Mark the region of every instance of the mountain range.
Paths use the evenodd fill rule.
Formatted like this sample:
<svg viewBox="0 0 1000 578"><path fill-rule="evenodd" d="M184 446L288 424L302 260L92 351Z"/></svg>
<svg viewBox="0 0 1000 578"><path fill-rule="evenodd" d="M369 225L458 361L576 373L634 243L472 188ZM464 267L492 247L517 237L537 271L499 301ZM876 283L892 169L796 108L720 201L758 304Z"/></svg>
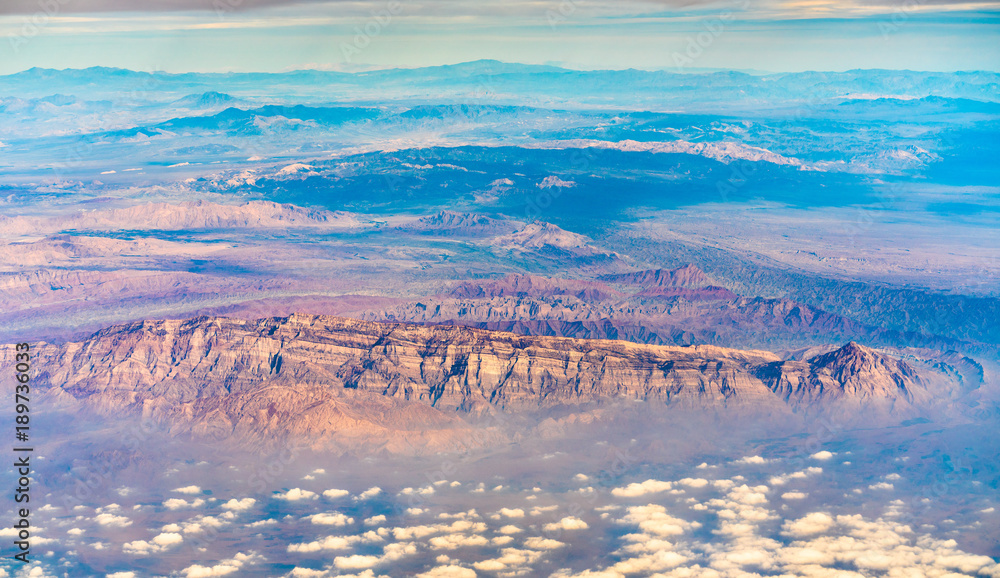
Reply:
<svg viewBox="0 0 1000 578"><path fill-rule="evenodd" d="M154 420L173 433L266 448L281 440L293 439L316 449L343 451L435 452L486 445L508 439L512 433L497 426L497 416L532 416L532 424L547 415L583 414L604 407L626 412L630 404L737 418L760 416L796 421L811 416L833 416L847 424L872 419L887 423L922 417L940 388L956 389L958 384L925 365L916 366L855 343L803 360L783 360L772 352L705 346L659 346L616 341L529 336L457 326L380 323L333 317L297 314L288 317L251 320L209 317L170 321L146 321L105 328L84 341L39 346L34 358L41 369L33 383L56 408L86 408L91 414Z"/></svg>

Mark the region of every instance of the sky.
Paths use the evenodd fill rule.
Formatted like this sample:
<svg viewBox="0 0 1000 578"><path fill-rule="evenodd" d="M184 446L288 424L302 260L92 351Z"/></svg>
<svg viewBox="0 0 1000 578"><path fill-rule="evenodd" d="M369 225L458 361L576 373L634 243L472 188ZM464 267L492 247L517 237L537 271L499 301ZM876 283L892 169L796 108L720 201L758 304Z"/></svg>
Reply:
<svg viewBox="0 0 1000 578"><path fill-rule="evenodd" d="M72 68L99 66L170 72L287 71L301 69L343 70L440 65L482 59L563 66L578 69L662 69L680 72L719 69L772 72L874 68L945 71L964 70L1000 70L1000 0L626 0L608 3L585 0L56 0L4 0L0 10L0 75L35 67Z"/></svg>

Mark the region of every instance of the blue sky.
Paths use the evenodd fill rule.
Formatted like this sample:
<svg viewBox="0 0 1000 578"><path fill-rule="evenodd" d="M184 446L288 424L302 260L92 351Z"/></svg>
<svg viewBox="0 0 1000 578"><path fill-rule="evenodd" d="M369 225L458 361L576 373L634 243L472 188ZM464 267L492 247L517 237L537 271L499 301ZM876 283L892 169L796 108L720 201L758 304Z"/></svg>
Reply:
<svg viewBox="0 0 1000 578"><path fill-rule="evenodd" d="M1000 70L1000 0L963 1L921 0L742 0L723 2L696 0L660 0L605 2L582 0L347 0L333 1L243 0L4 0L0 14L0 75L36 66L54 68L105 66L174 72L277 71L300 69L355 70L376 67L410 67L454 63L483 58L581 68L639 68L683 71L710 68L770 71L841 70L856 68L886 68L922 70Z"/></svg>

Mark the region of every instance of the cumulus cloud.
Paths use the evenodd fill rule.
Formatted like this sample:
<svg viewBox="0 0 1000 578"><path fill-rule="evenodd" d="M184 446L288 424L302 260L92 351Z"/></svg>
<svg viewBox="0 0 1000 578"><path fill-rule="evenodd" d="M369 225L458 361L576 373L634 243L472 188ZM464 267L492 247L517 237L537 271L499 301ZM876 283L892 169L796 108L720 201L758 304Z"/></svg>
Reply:
<svg viewBox="0 0 1000 578"><path fill-rule="evenodd" d="M447 534L440 536L435 536L429 540L429 544L432 549L438 549L453 550L461 547L482 546L487 545L490 541L482 536L474 534Z"/></svg>
<svg viewBox="0 0 1000 578"><path fill-rule="evenodd" d="M528 548L535 550L551 550L560 548L566 545L564 543L553 539L538 537L531 537L526 539L524 545Z"/></svg>
<svg viewBox="0 0 1000 578"><path fill-rule="evenodd" d="M476 578L476 572L471 569L455 565L448 565L446 566L438 566L426 572L416 575L416 578Z"/></svg>
<svg viewBox="0 0 1000 578"><path fill-rule="evenodd" d="M240 512L248 510L256 504L256 500L252 498L244 498L238 500L234 498L226 502L220 506L224 509L236 512Z"/></svg>
<svg viewBox="0 0 1000 578"><path fill-rule="evenodd" d="M185 578L212 578L222 576L227 576L236 573L246 566L256 564L264 559L252 551L250 554L237 553L233 558L221 561L211 566L204 566L195 564L186 568L181 571Z"/></svg>
<svg viewBox="0 0 1000 578"><path fill-rule="evenodd" d="M829 514L822 512L813 512L797 520L789 521L784 524L784 534L791 536L804 536L816 534L824 532L830 529L835 524L834 520Z"/></svg>
<svg viewBox="0 0 1000 578"><path fill-rule="evenodd" d="M193 495L202 493L202 490L199 486L193 485L178 488L171 490L174 492L185 494Z"/></svg>
<svg viewBox="0 0 1000 578"><path fill-rule="evenodd" d="M804 499L809 496L807 493L792 491L794 492L786 492L781 494L781 498L785 500L797 500Z"/></svg>
<svg viewBox="0 0 1000 578"><path fill-rule="evenodd" d="M612 489L612 494L618 497L637 497L669 490L674 486L671 482L650 479L640 483L631 483L624 487Z"/></svg>
<svg viewBox="0 0 1000 578"><path fill-rule="evenodd" d="M206 502L202 499L196 499L190 502L186 500L178 498L172 498L163 502L164 507L170 510L174 510L201 507Z"/></svg>
<svg viewBox="0 0 1000 578"><path fill-rule="evenodd" d="M831 459L835 454L828 451L824 450L815 453L810 456L813 459L819 460L823 461Z"/></svg>
<svg viewBox="0 0 1000 578"><path fill-rule="evenodd" d="M353 555L349 556L339 556L334 559L334 565L339 569L362 569L369 568L379 563L379 557L370 555Z"/></svg>
<svg viewBox="0 0 1000 578"><path fill-rule="evenodd" d="M665 506L654 504L648 504L643 506L635 506L627 508L626 513L621 522L638 526L644 533L660 536L672 536L682 534L693 526L685 520L671 516L667 512Z"/></svg>
<svg viewBox="0 0 1000 578"><path fill-rule="evenodd" d="M769 463L770 460L764 458L758 455L752 456L746 456L733 462L739 464L748 464L759 465Z"/></svg>
<svg viewBox="0 0 1000 578"><path fill-rule="evenodd" d="M363 492L355 497L355 500L366 500L374 497L382 493L382 489L377 486L368 489Z"/></svg>
<svg viewBox="0 0 1000 578"><path fill-rule="evenodd" d="M278 493L274 495L274 498L289 501L313 500L318 498L317 493L299 488L293 488L284 493Z"/></svg>
<svg viewBox="0 0 1000 578"><path fill-rule="evenodd" d="M434 494L435 490L433 486L424 486L426 487L417 488L407 487L399 492L400 495L427 495Z"/></svg>
<svg viewBox="0 0 1000 578"><path fill-rule="evenodd" d="M128 554L141 556L161 553L174 546L176 546L183 542L183 538L180 533L170 532L164 532L154 537L151 541L139 540L126 543L122 546L123 553Z"/></svg>
<svg viewBox="0 0 1000 578"><path fill-rule="evenodd" d="M338 512L332 512L330 513L318 513L307 517L311 522L312 524L321 525L329 525L341 527L350 524L354 524L354 518L350 517Z"/></svg>
<svg viewBox="0 0 1000 578"><path fill-rule="evenodd" d="M570 516L563 518L557 522L550 523L543 526L543 530L547 531L570 530L577 530L586 529L589 527L587 523L580 519L575 517Z"/></svg>
<svg viewBox="0 0 1000 578"><path fill-rule="evenodd" d="M125 527L129 526L133 523L129 518L108 513L102 513L95 516L94 521L103 526L118 527Z"/></svg>

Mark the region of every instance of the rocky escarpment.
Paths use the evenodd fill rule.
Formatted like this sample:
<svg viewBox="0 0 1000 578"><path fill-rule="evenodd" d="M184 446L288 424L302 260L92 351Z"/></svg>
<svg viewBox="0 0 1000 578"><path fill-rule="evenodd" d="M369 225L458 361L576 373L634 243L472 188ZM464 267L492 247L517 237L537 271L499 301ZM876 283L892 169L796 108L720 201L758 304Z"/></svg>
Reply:
<svg viewBox="0 0 1000 578"><path fill-rule="evenodd" d="M39 373L33 382L48 398L67 404L81 404L108 415L136 415L172 424L174 431L221 437L234 436L258 445L283 436L300 437L317 446L374 443L391 450L460 448L469 439L499 439L499 432L472 436L469 423L458 416L488 414L495 411L519 412L605 403L617 400L640 400L680 408L713 410L733 414L788 414L834 395L864 402L877 399L895 413L911 407L919 397L919 381L908 365L852 344L839 351L808 361L802 370L769 352L702 346L684 347L645 345L621 341L536 337L457 326L426 326L372 322L325 316L294 315L250 321L222 318L140 322L108 328L82 342L40 346L35 356ZM871 377L894 379L898 387L868 386Z"/></svg>
<svg viewBox="0 0 1000 578"><path fill-rule="evenodd" d="M779 397L798 410L813 407L850 406L866 412L891 409L901 406L908 408L928 400L922 385L922 380L914 369L906 363L883 355L869 348L851 342L840 349L802 361L787 361L774 363L758 368L755 372Z"/></svg>

